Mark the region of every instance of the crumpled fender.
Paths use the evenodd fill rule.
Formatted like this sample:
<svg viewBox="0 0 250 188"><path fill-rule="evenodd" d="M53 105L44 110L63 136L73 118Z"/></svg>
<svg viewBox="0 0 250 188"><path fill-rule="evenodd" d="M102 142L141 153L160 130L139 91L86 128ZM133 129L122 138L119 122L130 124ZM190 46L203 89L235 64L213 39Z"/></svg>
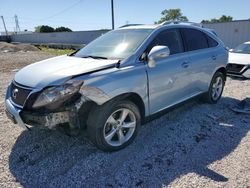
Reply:
<svg viewBox="0 0 250 188"><path fill-rule="evenodd" d="M83 95L87 101L89 100L94 102L99 105L101 105L107 101L110 100L110 97L100 89L96 88L97 87L84 86L82 88L81 86L79 93Z"/></svg>

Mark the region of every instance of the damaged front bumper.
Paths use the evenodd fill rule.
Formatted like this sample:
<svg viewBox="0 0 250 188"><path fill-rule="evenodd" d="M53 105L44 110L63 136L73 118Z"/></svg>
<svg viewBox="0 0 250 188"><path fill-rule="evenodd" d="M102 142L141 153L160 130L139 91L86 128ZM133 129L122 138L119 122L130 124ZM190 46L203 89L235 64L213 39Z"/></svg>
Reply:
<svg viewBox="0 0 250 188"><path fill-rule="evenodd" d="M232 64L228 64L227 69L227 76L234 78L245 79L250 79L250 65L244 65L246 66L240 65L234 65L237 66L243 66L243 68L236 70L238 69L232 69L232 66L235 66Z"/></svg>
<svg viewBox="0 0 250 188"><path fill-rule="evenodd" d="M104 103L110 99L104 92L99 89L92 87L85 86L81 88L75 98L73 97L68 100L57 105L53 105L38 109L34 109L29 107L28 108L18 105L12 101L11 95L10 88L8 88L5 100L6 112L7 116L11 119L13 123L17 124L21 127L26 129L30 126L27 125L42 127L52 129L56 127L57 125L62 124L68 123L69 127L72 129L78 128L86 121L87 115L92 105L100 105ZM26 102L30 100L29 96L26 100Z"/></svg>
<svg viewBox="0 0 250 188"><path fill-rule="evenodd" d="M20 109L12 104L12 103L10 99L6 99L5 101L6 113L8 117L14 124L18 124L21 127L25 129L27 129L27 127L23 121L20 115L21 109Z"/></svg>
<svg viewBox="0 0 250 188"><path fill-rule="evenodd" d="M35 126L47 128L52 129L58 125L58 124L62 124L67 123L70 121L70 112L68 111L59 112L51 113L38 113L22 111L21 114L23 120L26 124Z"/></svg>
<svg viewBox="0 0 250 188"><path fill-rule="evenodd" d="M69 123L70 128L71 127L80 127L79 122L77 114L77 110L75 106L74 105L66 108L62 111L52 112L39 112L33 111L35 112L29 111L25 111L17 107L12 103L10 99L7 99L5 102L6 109L6 113L8 117L14 124L18 124L21 128L27 129L28 127L27 125L42 127L52 129L56 127L59 124Z"/></svg>
<svg viewBox="0 0 250 188"><path fill-rule="evenodd" d="M74 129L75 128L80 128L79 111L82 105L82 104L87 101L81 97L78 100L69 105L60 107L60 108L53 110L25 110L21 108L16 106L11 100L10 98L5 100L6 112L6 113L8 117L14 124L18 124L21 128L27 129L28 125L52 129L56 127L57 125L61 124L68 123L70 128ZM88 107L88 105L85 106Z"/></svg>

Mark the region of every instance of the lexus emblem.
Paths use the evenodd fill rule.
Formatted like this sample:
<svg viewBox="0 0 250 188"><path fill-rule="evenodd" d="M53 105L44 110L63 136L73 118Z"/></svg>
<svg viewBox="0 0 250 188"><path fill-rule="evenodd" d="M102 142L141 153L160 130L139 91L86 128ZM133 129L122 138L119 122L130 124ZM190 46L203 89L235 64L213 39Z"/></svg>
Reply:
<svg viewBox="0 0 250 188"><path fill-rule="evenodd" d="M12 92L12 96L15 100L17 98L18 90L17 88L13 90Z"/></svg>

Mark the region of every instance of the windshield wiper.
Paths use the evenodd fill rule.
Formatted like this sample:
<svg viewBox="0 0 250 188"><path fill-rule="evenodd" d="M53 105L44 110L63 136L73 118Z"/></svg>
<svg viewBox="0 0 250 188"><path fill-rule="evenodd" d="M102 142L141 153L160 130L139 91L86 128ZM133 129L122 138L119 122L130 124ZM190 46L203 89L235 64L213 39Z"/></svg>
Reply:
<svg viewBox="0 0 250 188"><path fill-rule="evenodd" d="M100 59L109 59L106 57L98 56L94 56L90 55L88 56L82 56L82 58L87 58Z"/></svg>
<svg viewBox="0 0 250 188"><path fill-rule="evenodd" d="M70 56L74 56L80 49L78 49L73 52L69 54L66 55Z"/></svg>

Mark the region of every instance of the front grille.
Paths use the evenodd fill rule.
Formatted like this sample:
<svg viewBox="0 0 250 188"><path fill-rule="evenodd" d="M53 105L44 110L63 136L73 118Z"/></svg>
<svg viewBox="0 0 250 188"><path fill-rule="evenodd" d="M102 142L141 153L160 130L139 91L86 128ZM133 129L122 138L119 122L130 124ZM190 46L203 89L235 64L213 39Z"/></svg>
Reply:
<svg viewBox="0 0 250 188"><path fill-rule="evenodd" d="M241 71L244 67L244 65L234 64L229 63L226 68L227 68L227 72L228 72L231 73L229 72L236 73L240 73Z"/></svg>
<svg viewBox="0 0 250 188"><path fill-rule="evenodd" d="M12 82L11 85L10 89L11 99L15 104L22 106L24 105L25 101L32 90L33 89L30 89L24 86L22 86L14 82Z"/></svg>

